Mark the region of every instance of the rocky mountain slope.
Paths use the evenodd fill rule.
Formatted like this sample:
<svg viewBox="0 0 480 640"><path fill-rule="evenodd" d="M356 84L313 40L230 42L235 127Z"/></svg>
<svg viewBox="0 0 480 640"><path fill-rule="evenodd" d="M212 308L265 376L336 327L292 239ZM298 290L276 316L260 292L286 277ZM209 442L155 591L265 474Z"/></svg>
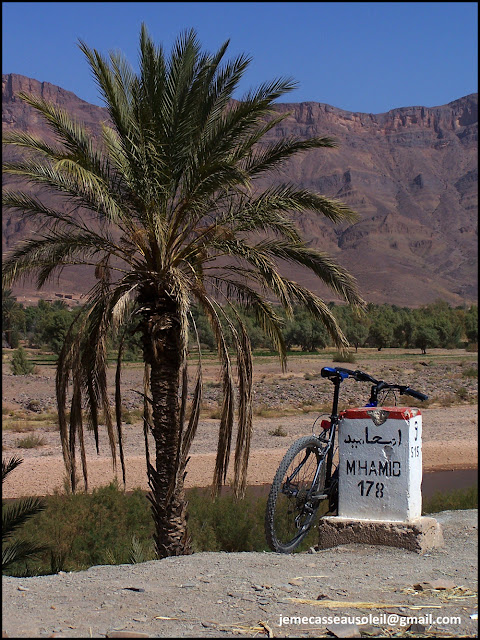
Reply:
<svg viewBox="0 0 480 640"><path fill-rule="evenodd" d="M322 103L277 104L276 110L290 114L268 134L270 139L291 135L309 136L326 135L334 137L339 143L338 148L311 151L290 161L271 181L291 181L343 201L359 213L358 223L338 227L308 214L297 216L297 223L310 243L327 251L357 277L364 299L378 303L387 302L414 307L441 298L453 304L470 303L477 300L478 94L471 94L442 106L428 108L420 106L398 108L382 114L353 113ZM4 131L17 129L50 138L50 132L34 111L15 96L21 90L41 95L66 109L76 118L86 123L93 135L97 135L100 121L107 119L106 110L83 101L72 93L50 84L14 74L3 75L2 90L2 127ZM67 269L59 283L52 283L45 295L61 292L75 296L87 290L91 281L88 274ZM33 229L8 211L2 219L2 247L4 252ZM335 297L301 272L289 274L331 300ZM35 296L34 287L27 285L15 292L32 300ZM8 147L3 156L10 159L15 152ZM12 184L14 179L4 175L4 184Z"/></svg>

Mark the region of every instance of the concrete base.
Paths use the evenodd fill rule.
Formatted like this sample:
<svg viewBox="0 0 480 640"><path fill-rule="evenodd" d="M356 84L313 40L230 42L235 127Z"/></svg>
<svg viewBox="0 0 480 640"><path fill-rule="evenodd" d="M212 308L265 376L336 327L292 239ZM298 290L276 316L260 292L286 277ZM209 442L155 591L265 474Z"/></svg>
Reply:
<svg viewBox="0 0 480 640"><path fill-rule="evenodd" d="M318 524L319 536L318 549L324 549L351 543L371 544L398 547L422 554L430 549L444 547L442 528L435 518L427 517L421 517L412 522L397 522L362 520L355 520L338 517L323 517Z"/></svg>

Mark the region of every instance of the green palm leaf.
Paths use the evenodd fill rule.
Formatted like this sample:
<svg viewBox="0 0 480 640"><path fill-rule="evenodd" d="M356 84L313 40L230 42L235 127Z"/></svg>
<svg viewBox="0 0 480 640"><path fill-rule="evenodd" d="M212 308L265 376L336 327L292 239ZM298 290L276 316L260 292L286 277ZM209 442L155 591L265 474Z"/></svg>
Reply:
<svg viewBox="0 0 480 640"><path fill-rule="evenodd" d="M47 547L27 541L11 539L17 531L28 520L45 509L45 503L38 498L30 497L8 504L2 501L2 571L4 571L14 563L19 561L23 561L46 550ZM2 460L2 485L10 473L18 467L24 460L15 456L7 460Z"/></svg>

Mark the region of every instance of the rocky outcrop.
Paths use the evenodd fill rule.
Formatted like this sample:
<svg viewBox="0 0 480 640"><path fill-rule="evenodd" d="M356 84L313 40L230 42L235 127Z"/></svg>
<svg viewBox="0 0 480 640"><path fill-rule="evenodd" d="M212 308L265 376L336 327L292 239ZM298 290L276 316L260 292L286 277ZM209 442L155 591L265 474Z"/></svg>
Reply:
<svg viewBox="0 0 480 640"><path fill-rule="evenodd" d="M359 213L359 221L352 225L336 227L312 214L297 215L297 224L311 244L327 251L356 276L364 297L371 302L392 302L412 307L441 297L454 305L477 300L477 222L476 213L478 201L478 94L471 94L445 105L436 107L416 106L399 108L380 114L350 112L322 103L277 104L276 110L288 116L269 132L267 140L271 142L285 136L302 136L326 135L336 139L338 147L334 149L314 150L293 159L276 175L259 183L261 188L274 181L290 181L343 201ZM106 110L83 101L72 93L50 84L13 74L3 76L2 126L4 130L18 129L51 138L51 132L33 110L16 97L19 90L38 94L68 110L73 116L87 125L93 136L98 135L100 122L108 118ZM2 246L7 249L31 229L9 212L4 216L2 226ZM68 271L57 289L74 293L88 286ZM289 274L331 300L332 294L303 272L297 271ZM4 158L9 159L14 152L7 147ZM5 175L4 184L12 183L13 179Z"/></svg>

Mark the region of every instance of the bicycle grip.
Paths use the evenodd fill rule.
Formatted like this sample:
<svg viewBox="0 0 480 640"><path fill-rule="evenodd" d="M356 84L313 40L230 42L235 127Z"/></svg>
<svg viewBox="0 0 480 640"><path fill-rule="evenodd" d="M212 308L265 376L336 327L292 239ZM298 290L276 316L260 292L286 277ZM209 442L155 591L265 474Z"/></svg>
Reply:
<svg viewBox="0 0 480 640"><path fill-rule="evenodd" d="M362 371L358 370L355 371L355 376L354 376L357 381L367 382L371 382L375 384L379 382L371 376Z"/></svg>
<svg viewBox="0 0 480 640"><path fill-rule="evenodd" d="M337 371L333 368L331 367L323 367L321 370L321 376L325 378L331 378L337 375Z"/></svg>
<svg viewBox="0 0 480 640"><path fill-rule="evenodd" d="M428 396L407 387L404 391L404 393L422 401L428 400Z"/></svg>

